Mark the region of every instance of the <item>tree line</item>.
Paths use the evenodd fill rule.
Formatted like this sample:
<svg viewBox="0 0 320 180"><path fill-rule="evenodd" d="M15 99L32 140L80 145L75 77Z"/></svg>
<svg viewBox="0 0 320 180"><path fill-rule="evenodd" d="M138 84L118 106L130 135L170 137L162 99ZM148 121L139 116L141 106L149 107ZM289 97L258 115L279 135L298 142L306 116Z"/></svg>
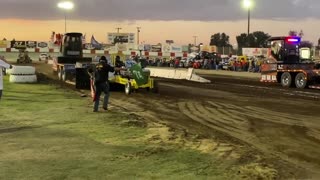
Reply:
<svg viewBox="0 0 320 180"><path fill-rule="evenodd" d="M237 44L238 48L238 53L241 53L242 48L267 48L268 46L267 41L271 36L271 35L262 31L256 31L249 34L249 35L246 33L242 33L236 37ZM210 45L214 45L218 47L234 47L230 43L230 36L225 33L216 33L211 36L210 41ZM292 36L299 36L303 38L304 34L302 30L298 31L294 30L290 30L287 35ZM313 47L313 43L309 41L301 41L301 46L304 47L309 47L309 48ZM320 47L320 38L318 41L318 47Z"/></svg>

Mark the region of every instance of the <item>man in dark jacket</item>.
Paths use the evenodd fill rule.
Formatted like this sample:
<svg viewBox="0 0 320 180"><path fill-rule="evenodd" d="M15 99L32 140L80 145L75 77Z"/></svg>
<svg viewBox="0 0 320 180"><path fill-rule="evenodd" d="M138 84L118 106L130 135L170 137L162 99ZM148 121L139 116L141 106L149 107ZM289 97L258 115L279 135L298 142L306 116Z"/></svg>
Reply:
<svg viewBox="0 0 320 180"><path fill-rule="evenodd" d="M103 107L104 110L108 110L109 95L109 91L110 87L108 79L109 72L114 72L116 68L113 67L108 64L105 56L101 56L101 57L98 64L97 65L96 64L94 69L89 69L88 71L94 81L95 93L94 105L93 112L98 112L100 97L102 92L104 92L104 96Z"/></svg>

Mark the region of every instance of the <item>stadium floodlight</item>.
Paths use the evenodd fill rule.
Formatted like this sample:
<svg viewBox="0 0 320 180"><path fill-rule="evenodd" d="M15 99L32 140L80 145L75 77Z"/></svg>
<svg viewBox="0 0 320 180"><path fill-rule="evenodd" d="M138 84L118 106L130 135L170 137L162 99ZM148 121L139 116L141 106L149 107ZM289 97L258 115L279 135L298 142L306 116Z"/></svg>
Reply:
<svg viewBox="0 0 320 180"><path fill-rule="evenodd" d="M62 1L64 2L60 2L57 4L58 8L65 10L65 34L67 31L67 18L66 11L71 10L74 8L74 3L70 1Z"/></svg>
<svg viewBox="0 0 320 180"><path fill-rule="evenodd" d="M243 0L243 4L244 8L246 8L248 11L248 28L247 35L251 34L250 33L250 10L251 10L253 5L253 1L251 0Z"/></svg>

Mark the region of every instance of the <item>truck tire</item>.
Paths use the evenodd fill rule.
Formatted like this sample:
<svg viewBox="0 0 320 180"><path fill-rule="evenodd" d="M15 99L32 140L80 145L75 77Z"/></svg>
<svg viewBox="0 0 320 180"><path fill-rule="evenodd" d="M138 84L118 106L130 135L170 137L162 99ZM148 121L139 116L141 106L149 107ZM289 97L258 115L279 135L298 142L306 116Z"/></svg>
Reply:
<svg viewBox="0 0 320 180"><path fill-rule="evenodd" d="M130 95L132 91L132 87L130 82L128 82L125 86L125 93L126 95Z"/></svg>
<svg viewBox="0 0 320 180"><path fill-rule="evenodd" d="M292 82L292 77L290 73L288 72L284 72L281 76L281 84L282 86L287 88L291 87L293 83Z"/></svg>
<svg viewBox="0 0 320 180"><path fill-rule="evenodd" d="M303 73L298 73L295 78L295 84L296 88L302 89L306 88L307 84L307 78L305 74Z"/></svg>
<svg viewBox="0 0 320 180"><path fill-rule="evenodd" d="M13 66L12 69L8 70L8 74L17 75L31 75L35 74L36 70L35 71L35 67L31 66Z"/></svg>

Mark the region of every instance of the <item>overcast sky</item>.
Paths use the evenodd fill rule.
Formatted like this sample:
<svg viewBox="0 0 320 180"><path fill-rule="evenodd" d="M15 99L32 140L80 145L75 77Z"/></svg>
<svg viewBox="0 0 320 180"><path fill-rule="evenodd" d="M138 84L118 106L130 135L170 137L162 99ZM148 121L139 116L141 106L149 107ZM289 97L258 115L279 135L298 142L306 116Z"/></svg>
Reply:
<svg viewBox="0 0 320 180"><path fill-rule="evenodd" d="M242 6L242 0L73 0L75 7L71 12L67 12L68 26L68 31L81 32L89 36L94 35L100 41L106 42L107 32L116 32L115 27L122 27L121 32L128 32L135 33L137 26L143 27L140 36L141 40L150 43L154 43L163 42L167 39L172 39L181 44L185 44L193 42L193 36L198 36L198 42L208 43L212 34L220 32L224 32L228 34L232 43L236 43L236 36L247 31L247 12ZM57 5L60 0L0 0L0 24L2 24L0 38L5 37L9 39L15 38L22 40L47 40L52 31L64 33L64 11L58 8ZM254 4L251 15L251 31L264 31L274 36L283 35L287 35L289 30L303 30L305 34L303 38L316 43L320 34L317 29L320 29L320 0L254 0Z"/></svg>
<svg viewBox="0 0 320 180"><path fill-rule="evenodd" d="M221 21L240 20L246 18L246 12L241 6L241 0L73 0L76 6L72 13L69 13L68 17L77 20L103 21L140 20L178 20ZM320 0L255 0L255 4L252 10L252 18L258 19L277 20L289 20L309 18L320 18ZM0 0L0 19L13 18L39 20L56 20L62 18L62 11L57 8L57 4L60 0Z"/></svg>

